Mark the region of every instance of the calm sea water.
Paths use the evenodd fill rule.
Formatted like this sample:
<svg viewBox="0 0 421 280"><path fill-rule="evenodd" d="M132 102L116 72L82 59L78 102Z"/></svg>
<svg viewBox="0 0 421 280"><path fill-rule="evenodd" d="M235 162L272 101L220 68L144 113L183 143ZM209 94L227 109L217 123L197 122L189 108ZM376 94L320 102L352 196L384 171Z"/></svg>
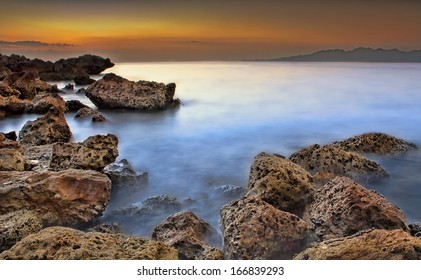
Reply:
<svg viewBox="0 0 421 280"><path fill-rule="evenodd" d="M421 64L311 63L201 62L197 63L143 63L119 64L108 70L131 80L151 80L168 83L173 82L177 83L176 95L183 102L179 109L153 113L119 112L106 111L102 112L109 121L105 123L92 123L88 120L75 120L72 113L67 115L75 140L82 141L91 135L113 133L119 137L120 159L127 158L138 171L146 171L150 174L147 186L115 190L107 210L98 222L120 222L125 231L132 234L148 235L171 211L145 217L116 216L112 214L114 209L142 201L151 196L165 194L176 197L183 203L183 208L191 210L219 229L219 208L240 195L224 193L214 187L227 184L246 186L250 166L255 155L262 151L282 154L287 156L305 146L316 143L324 144L366 132L384 132L413 142L421 146ZM421 153L417 151L404 156L375 158L391 175L390 179L380 184L367 186L375 189L401 208L410 222L421 222ZM19 130L27 120L37 118L34 114L0 121L0 131ZM66 99L78 99L93 106L86 97L70 92L62 95Z"/></svg>

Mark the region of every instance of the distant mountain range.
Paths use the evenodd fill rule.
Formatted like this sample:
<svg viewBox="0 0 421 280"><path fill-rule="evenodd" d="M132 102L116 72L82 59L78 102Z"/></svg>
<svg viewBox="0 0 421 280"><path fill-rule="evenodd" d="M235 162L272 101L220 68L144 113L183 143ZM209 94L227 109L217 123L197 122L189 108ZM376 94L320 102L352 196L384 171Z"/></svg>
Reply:
<svg viewBox="0 0 421 280"><path fill-rule="evenodd" d="M396 49L387 50L380 48L376 49L360 47L350 51L346 51L341 49L327 50L323 50L309 54L272 59L260 60L258 61L293 61L300 62L298 61L307 62L402 62L421 63L421 50L415 50L406 52Z"/></svg>

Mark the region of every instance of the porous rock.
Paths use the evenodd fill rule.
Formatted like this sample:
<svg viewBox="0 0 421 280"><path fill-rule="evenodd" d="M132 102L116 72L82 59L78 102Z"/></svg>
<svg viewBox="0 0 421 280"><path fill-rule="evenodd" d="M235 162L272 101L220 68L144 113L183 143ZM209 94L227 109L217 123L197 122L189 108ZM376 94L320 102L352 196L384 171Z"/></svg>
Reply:
<svg viewBox="0 0 421 280"><path fill-rule="evenodd" d="M118 162L112 163L104 168L103 173L107 175L111 180L114 186L138 186L146 183L148 179L148 172L136 172L128 161L127 159L123 159Z"/></svg>

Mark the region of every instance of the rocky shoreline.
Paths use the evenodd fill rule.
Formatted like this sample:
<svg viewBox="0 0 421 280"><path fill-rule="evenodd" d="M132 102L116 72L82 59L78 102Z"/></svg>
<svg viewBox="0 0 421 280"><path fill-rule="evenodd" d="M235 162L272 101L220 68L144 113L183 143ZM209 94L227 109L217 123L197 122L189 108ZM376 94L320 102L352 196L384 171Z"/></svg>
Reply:
<svg viewBox="0 0 421 280"><path fill-rule="evenodd" d="M103 214L110 200L113 189L143 185L148 179L148 174L135 171L127 160L116 161L119 155L117 135L92 135L78 144L74 142L64 114L68 111L76 112L77 118L91 117L93 121L107 121L100 112L77 101L64 101L59 94L60 89L43 81L71 79L77 84L90 83L84 92L99 109L125 109L146 112L166 109L180 104L179 100L174 98L176 85L144 81L133 82L113 74L107 74L98 81L91 81L89 75L97 74L114 65L107 59L88 55L53 63L16 56L0 56L0 119L16 114L35 113L42 116L25 124L20 132L0 132L0 259L197 259L212 260L237 259L421 259L420 225L408 224L401 210L378 193L365 188L364 183L381 182L390 176L379 164L367 158L368 154L387 156L410 152L418 147L413 144L383 133L367 133L326 145L315 144L296 152L289 157L261 152L251 165L247 189L226 185L221 189L243 194L241 198L222 207L220 211L223 246L219 248L211 241L219 238L218 231L191 211L182 211L181 203L168 195L147 198L143 203L118 210L116 214L149 215L164 208L173 214L158 224L149 238L125 235L114 225L100 225L89 229L90 224Z"/></svg>

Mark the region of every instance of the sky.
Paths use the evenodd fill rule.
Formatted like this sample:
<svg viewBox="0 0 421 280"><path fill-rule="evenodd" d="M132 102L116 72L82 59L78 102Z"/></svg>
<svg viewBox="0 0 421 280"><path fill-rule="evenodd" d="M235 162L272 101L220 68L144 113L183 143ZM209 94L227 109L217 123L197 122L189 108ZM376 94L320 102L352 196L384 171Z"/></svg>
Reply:
<svg viewBox="0 0 421 280"><path fill-rule="evenodd" d="M359 47L365 47L408 50L421 49L421 0L254 0L209 0L205 1L181 0L40 0L0 0L0 53L7 54L15 53L52 60L88 53L106 56L117 62L144 61L185 61L263 59L310 53L323 49L334 49L338 48L350 50Z"/></svg>

